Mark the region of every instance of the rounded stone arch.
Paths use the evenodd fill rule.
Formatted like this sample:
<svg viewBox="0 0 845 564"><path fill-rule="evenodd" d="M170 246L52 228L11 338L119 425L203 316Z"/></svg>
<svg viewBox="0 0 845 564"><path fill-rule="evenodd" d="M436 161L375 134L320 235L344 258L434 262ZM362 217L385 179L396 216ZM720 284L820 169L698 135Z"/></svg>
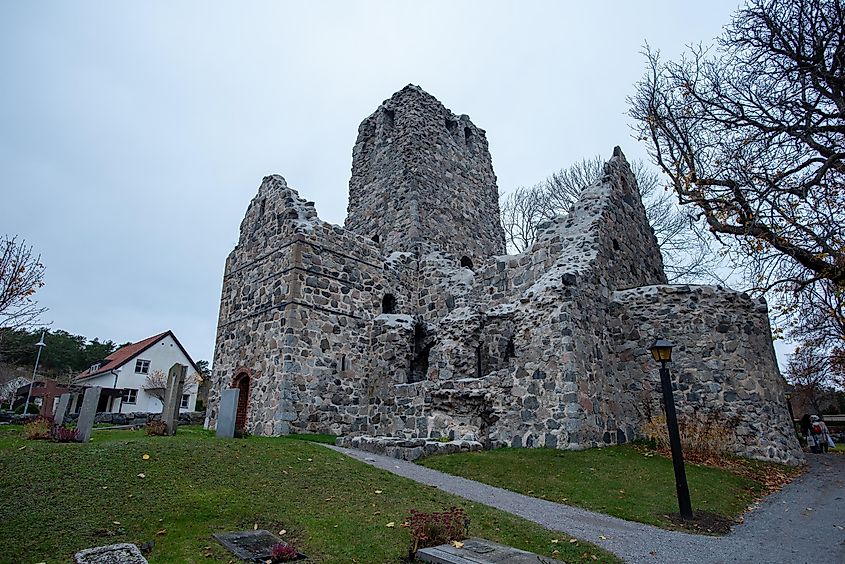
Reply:
<svg viewBox="0 0 845 564"><path fill-rule="evenodd" d="M235 431L241 433L246 430L246 426L248 415L249 399L251 388L253 384L253 376L252 371L246 368L239 368L235 370L235 375L232 380L231 388L240 390L237 407L235 425Z"/></svg>
<svg viewBox="0 0 845 564"><path fill-rule="evenodd" d="M462 256L460 259L460 266L472 270L474 266L472 261L470 257L466 256Z"/></svg>

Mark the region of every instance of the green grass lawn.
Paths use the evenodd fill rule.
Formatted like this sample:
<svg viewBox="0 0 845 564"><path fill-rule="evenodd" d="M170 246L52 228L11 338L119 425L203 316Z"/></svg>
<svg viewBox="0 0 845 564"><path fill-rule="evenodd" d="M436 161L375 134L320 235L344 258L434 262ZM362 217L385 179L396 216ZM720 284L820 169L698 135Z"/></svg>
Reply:
<svg viewBox="0 0 845 564"><path fill-rule="evenodd" d="M585 542L570 545L568 536L552 532L504 512L457 498L348 458L310 441L255 437L239 440L219 440L200 428L182 426L175 437L145 437L141 431L95 431L89 444L62 444L23 440L20 428L3 427L0 436L0 562L66 562L80 549L114 543L156 541L149 562L229 562L235 559L210 536L216 532L263 528L276 532L286 530L284 537L317 562L398 562L408 554L410 532L401 526L411 508L427 511L441 510L453 505L463 506L471 517L470 533L551 557L557 549L562 560L617 562L613 556Z"/></svg>
<svg viewBox="0 0 845 564"><path fill-rule="evenodd" d="M631 445L574 451L543 449L500 449L489 451L433 456L418 461L421 465L535 497L573 505L626 519L669 528L674 526L662 515L678 511L673 469L671 460ZM707 511L731 518L739 516L751 502L765 491L762 481L768 468L784 471L784 466L750 462L742 463L748 474L756 475L756 479L725 470L687 463L686 470L693 509Z"/></svg>

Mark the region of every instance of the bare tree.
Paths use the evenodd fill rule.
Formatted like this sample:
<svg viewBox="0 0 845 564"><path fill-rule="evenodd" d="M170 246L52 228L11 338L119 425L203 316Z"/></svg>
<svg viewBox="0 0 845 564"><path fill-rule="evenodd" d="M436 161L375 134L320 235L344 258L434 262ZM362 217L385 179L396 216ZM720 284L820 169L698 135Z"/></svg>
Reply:
<svg viewBox="0 0 845 564"><path fill-rule="evenodd" d="M0 235L0 328L16 329L30 327L34 325L47 308L39 307L33 296L37 290L43 286L44 265L40 262L40 255L34 255L31 246L21 239Z"/></svg>
<svg viewBox="0 0 845 564"><path fill-rule="evenodd" d="M162 370L155 370L146 376L143 388L147 393L164 403L167 385L167 376Z"/></svg>
<svg viewBox="0 0 845 564"><path fill-rule="evenodd" d="M691 204L710 230L729 244L734 258L745 266L755 286L764 291L782 285L797 293L820 280L830 280L837 288L845 285L845 130L845 11L840 0L754 0L737 12L714 48L695 47L677 62L662 62L657 52L646 50L649 70L629 100L640 138L648 142L651 156L669 178L682 204Z"/></svg>
<svg viewBox="0 0 845 564"><path fill-rule="evenodd" d="M147 393L164 403L166 394L168 379L168 375L160 370L155 370L146 376L143 388ZM187 392L201 380L197 373L191 373L186 376L183 389Z"/></svg>
<svg viewBox="0 0 845 564"><path fill-rule="evenodd" d="M717 255L712 252L706 235L697 230L694 219L677 206L671 193L661 188L656 172L640 161L632 161L631 167L646 209L646 214L655 232L663 257L667 277L673 282L685 282L718 280L716 273ZM590 159L584 159L551 175L543 182L530 187L519 187L505 197L500 206L508 247L515 252L524 252L532 245L536 237L538 225L559 215L569 212L580 196L582 190L599 179L603 173L604 161L599 155Z"/></svg>

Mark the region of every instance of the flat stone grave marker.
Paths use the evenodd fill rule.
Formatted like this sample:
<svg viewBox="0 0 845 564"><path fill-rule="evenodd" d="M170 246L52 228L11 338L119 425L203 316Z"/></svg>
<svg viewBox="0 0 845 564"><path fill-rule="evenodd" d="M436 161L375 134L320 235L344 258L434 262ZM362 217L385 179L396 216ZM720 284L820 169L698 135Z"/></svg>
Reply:
<svg viewBox="0 0 845 564"><path fill-rule="evenodd" d="M416 552L416 559L426 562L441 564L495 564L502 563L525 564L537 564L541 563L554 564L566 564L561 561L503 545L479 538L471 538L463 541L463 547L457 548L451 544L446 544L428 548L420 549Z"/></svg>
<svg viewBox="0 0 845 564"><path fill-rule="evenodd" d="M128 543L120 543L83 550L75 554L75 564L149 564L136 545Z"/></svg>
<svg viewBox="0 0 845 564"><path fill-rule="evenodd" d="M273 546L279 543L286 544L283 540L266 530L259 529L239 532L221 533L215 533L213 537L236 556L250 562L265 562L271 558ZM302 560L306 558L305 554L297 553L297 560Z"/></svg>

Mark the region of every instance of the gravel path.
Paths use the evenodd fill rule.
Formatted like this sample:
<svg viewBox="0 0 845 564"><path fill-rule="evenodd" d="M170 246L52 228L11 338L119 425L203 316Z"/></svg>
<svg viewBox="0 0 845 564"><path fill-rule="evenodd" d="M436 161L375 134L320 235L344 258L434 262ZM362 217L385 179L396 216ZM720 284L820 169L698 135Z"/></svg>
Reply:
<svg viewBox="0 0 845 564"><path fill-rule="evenodd" d="M709 537L666 530L527 496L423 467L409 462L350 449L328 447L371 465L476 502L500 509L532 521L549 529L563 532L594 543L622 557L626 562L673 563L733 562L776 563L844 563L845 556L845 457L833 455L808 456L810 470L782 491L770 496L753 511L746 515L744 524L738 526L726 537Z"/></svg>

